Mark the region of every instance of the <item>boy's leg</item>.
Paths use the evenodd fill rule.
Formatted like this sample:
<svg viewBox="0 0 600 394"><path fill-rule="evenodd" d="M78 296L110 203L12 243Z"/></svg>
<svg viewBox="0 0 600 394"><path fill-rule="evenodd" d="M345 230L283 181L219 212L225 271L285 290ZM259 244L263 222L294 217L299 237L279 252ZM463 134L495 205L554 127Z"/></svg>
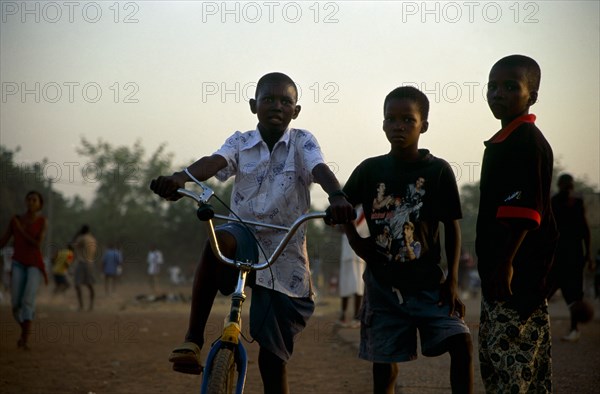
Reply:
<svg viewBox="0 0 600 394"><path fill-rule="evenodd" d="M91 311L93 310L94 304L95 295L94 286L91 284L86 285L88 286L90 295L90 304L88 310Z"/></svg>
<svg viewBox="0 0 600 394"><path fill-rule="evenodd" d="M264 394L285 394L289 393L287 378L286 362L278 357L273 353L262 347L260 347L258 360L259 364L259 368L264 387Z"/></svg>
<svg viewBox="0 0 600 394"><path fill-rule="evenodd" d="M453 393L472 393L473 387L473 346L470 332L464 321L455 313L450 316L450 308L448 304L438 305L440 297L440 290L424 290L416 294L405 297L407 303L412 304L414 320L419 322L418 327L421 343L422 355L429 357L435 357L448 352L451 358L450 375L451 388Z"/></svg>
<svg viewBox="0 0 600 394"><path fill-rule="evenodd" d="M584 288L583 279L585 264L583 259L579 260L580 261L574 259L575 263L573 263L565 279L565 282L562 288L563 296L569 309L572 304L583 299L584 294L583 289ZM570 330L573 331L578 331L578 321L572 313L570 313L570 323L571 321Z"/></svg>
<svg viewBox="0 0 600 394"><path fill-rule="evenodd" d="M220 263L214 255L210 244L207 242L200 261L195 272L192 293L192 298L188 328L185 338L185 343L175 348L169 357L169 361L173 363L173 369L179 372L194 374L201 374L202 368L199 357L201 349L204 343L204 331L218 289L224 290L226 286L222 283L227 279L231 282L231 273L236 271ZM228 257L234 256L237 244L234 236L228 232L216 230L221 252Z"/></svg>
<svg viewBox="0 0 600 394"><path fill-rule="evenodd" d="M190 315L188 329L185 339L188 342L192 342L202 348L204 341L204 332L206 324L212 308L213 303L220 286L221 279L223 272L227 267L217 260L209 243L207 242L201 259L194 274ZM218 239L221 252L227 257L231 257L235 254L236 246L236 241L233 235L226 232L217 232Z"/></svg>
<svg viewBox="0 0 600 394"><path fill-rule="evenodd" d="M35 305L37 292L39 287L43 280L43 276L40 270L35 267L28 267L26 270L26 276L25 287L21 307L22 312L21 315L23 320L21 324L21 328L22 330L20 339L18 343L19 347L22 347L28 350L28 341L31 330L31 323L35 314Z"/></svg>
<svg viewBox="0 0 600 394"><path fill-rule="evenodd" d="M473 381L474 377L472 353L473 353L473 346L472 339L470 334L459 334L448 338L445 342L451 358L450 377L451 385L453 393L473 393Z"/></svg>
<svg viewBox="0 0 600 394"><path fill-rule="evenodd" d="M340 317L339 319L342 323L346 321L346 313L348 305L349 297L341 297L341 312Z"/></svg>
<svg viewBox="0 0 600 394"><path fill-rule="evenodd" d="M76 285L75 290L76 288L76 293L78 301L80 311L83 310L83 300L82 296L81 287L80 285Z"/></svg>
<svg viewBox="0 0 600 394"><path fill-rule="evenodd" d="M13 261L12 268L12 276L10 286L11 284L11 303L12 313L14 318L17 323L21 324L23 320L22 311L22 303L24 295L26 282L26 267Z"/></svg>
<svg viewBox="0 0 600 394"><path fill-rule="evenodd" d="M398 374L398 367L396 363L373 363L373 394L394 394L395 390L395 384Z"/></svg>
<svg viewBox="0 0 600 394"><path fill-rule="evenodd" d="M288 393L288 386L286 372L286 365L293 353L295 340L305 327L315 308L314 301L310 298L294 298L256 284L253 289L250 313L250 334L260 346L259 359L259 367L266 393Z"/></svg>

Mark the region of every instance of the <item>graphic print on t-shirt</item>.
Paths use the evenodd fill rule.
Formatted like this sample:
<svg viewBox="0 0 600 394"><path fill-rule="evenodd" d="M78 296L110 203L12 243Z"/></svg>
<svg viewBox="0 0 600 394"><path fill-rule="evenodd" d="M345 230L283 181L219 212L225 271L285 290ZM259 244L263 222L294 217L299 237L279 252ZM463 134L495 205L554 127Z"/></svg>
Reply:
<svg viewBox="0 0 600 394"><path fill-rule="evenodd" d="M378 251L387 256L388 261L405 262L419 258L421 254L421 242L415 234L415 226L418 222L420 217L420 211L423 206L423 198L425 191L423 187L425 183L424 177L418 176L413 183L407 185L404 193L390 194L386 193L386 184L382 182L377 184L376 195L372 202L371 220L377 230L375 238Z"/></svg>

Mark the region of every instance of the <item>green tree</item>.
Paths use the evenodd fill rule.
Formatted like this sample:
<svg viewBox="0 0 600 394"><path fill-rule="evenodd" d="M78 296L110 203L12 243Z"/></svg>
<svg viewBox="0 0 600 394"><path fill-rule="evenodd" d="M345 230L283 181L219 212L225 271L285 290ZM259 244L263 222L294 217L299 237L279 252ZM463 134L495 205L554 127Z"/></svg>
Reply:
<svg viewBox="0 0 600 394"><path fill-rule="evenodd" d="M139 140L132 147L122 146L116 147L100 139L95 144L83 138L77 152L89 160L85 168L94 170L83 175L88 181L97 183L96 194L86 214L82 216L76 227L84 223L89 225L102 247L111 242L122 248L124 254L126 269L136 275L143 273L146 267L146 254L150 245L155 244L161 248L170 224L156 220L164 208L149 188L150 180L159 175L169 173L171 169L172 154L165 153L165 146L162 145L146 159L146 153Z"/></svg>

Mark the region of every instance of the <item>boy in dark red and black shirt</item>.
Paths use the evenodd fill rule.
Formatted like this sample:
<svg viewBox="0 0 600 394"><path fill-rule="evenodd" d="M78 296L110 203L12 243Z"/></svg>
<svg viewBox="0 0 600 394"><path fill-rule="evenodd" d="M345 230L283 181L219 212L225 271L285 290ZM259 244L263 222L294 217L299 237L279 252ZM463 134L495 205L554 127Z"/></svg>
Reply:
<svg viewBox="0 0 600 394"><path fill-rule="evenodd" d="M547 292L546 279L551 266L558 233L550 205L550 194L553 166L553 155L551 147L534 123L536 116L529 113L529 107L537 101L541 70L534 60L526 56L514 55L501 59L492 67L489 77L487 97L489 106L495 117L501 120L502 129L487 141L482 165L476 247L483 294L480 319L479 352L481 373L487 392L551 392L551 351L550 329L546 298Z"/></svg>

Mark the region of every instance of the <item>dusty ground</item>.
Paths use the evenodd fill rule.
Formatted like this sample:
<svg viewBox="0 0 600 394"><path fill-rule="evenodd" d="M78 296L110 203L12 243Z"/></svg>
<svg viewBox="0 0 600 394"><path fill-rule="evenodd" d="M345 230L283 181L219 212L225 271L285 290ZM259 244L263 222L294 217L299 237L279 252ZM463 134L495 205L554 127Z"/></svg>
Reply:
<svg viewBox="0 0 600 394"><path fill-rule="evenodd" d="M188 304L180 301L166 302L137 302L134 297L148 289L141 287L120 287L112 297L105 296L101 287L97 286L97 306L93 312L78 312L72 289L66 295L52 298L47 288L41 291L30 351L17 350L16 343L19 332L6 303L0 306L0 393L7 393L188 393L199 392L200 377L171 372L167 357L172 347L181 341L187 325ZM370 364L356 358L358 331L350 329L338 330L334 325L339 301L334 297L324 297L319 301L317 312L297 344L296 352L289 366L289 381L293 393L367 393L371 391ZM597 368L600 363L600 323L597 319L584 327L582 340L575 344L562 343L558 339L567 329L567 320L558 312L553 316L555 393L595 393L600 382L600 374ZM401 365L397 393L444 393L450 391L447 377L449 360L447 355L432 359L421 358L415 362ZM246 344L251 361L246 386L246 393L261 393L262 387L257 366L257 344ZM217 299L216 307L206 333L209 341L217 337L225 315L226 299ZM472 313L467 319L476 341L478 313ZM476 363L476 392L483 392ZM556 301L553 308L559 312L562 304ZM189 293L188 287L182 287L174 290ZM469 304L476 311L477 300Z"/></svg>
<svg viewBox="0 0 600 394"><path fill-rule="evenodd" d="M173 372L167 358L172 347L180 343L186 330L189 305L183 302L135 302L135 296L148 289L117 289L117 294L107 298L99 285L96 306L93 312L77 312L74 291L69 291L66 296L50 297L48 290L43 290L39 300L30 351L17 350L16 344L20 330L12 319L8 305L0 306L0 393L191 393L199 391L200 377ZM294 358L290 364L289 380L296 393L363 393L369 389L370 365L357 359L354 349L339 339L334 333L333 306L321 304L316 317L302 335ZM256 361L258 344L245 344L251 361L245 391L251 393L263 392ZM225 314L227 300L219 298L206 333L207 341L215 339L220 331ZM337 309L337 300L331 300ZM182 288L183 292L189 292L188 288ZM250 310L248 302L244 309Z"/></svg>

